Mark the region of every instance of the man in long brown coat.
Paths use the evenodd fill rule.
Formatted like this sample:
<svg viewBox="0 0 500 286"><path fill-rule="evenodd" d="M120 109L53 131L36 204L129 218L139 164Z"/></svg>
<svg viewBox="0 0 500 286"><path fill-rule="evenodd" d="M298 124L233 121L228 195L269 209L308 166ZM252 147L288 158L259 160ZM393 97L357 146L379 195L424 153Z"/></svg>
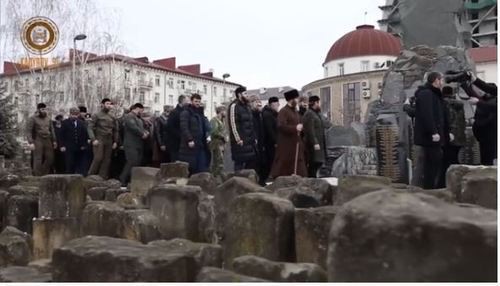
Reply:
<svg viewBox="0 0 500 286"><path fill-rule="evenodd" d="M301 117L297 110L298 100L299 95L298 91L294 89L284 93L287 105L280 110L278 114L278 136L276 152L271 173L272 178L276 178L280 176L288 176L295 174L303 177L307 177L306 163L304 153L304 145L301 137L303 129L303 126L301 122Z"/></svg>

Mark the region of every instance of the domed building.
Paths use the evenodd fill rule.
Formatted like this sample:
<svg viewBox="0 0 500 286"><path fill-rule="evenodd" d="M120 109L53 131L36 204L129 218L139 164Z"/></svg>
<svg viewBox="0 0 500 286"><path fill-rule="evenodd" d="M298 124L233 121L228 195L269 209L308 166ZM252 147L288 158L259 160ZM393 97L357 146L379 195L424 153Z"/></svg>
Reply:
<svg viewBox="0 0 500 286"><path fill-rule="evenodd" d="M322 110L334 124L348 126L354 122L364 123L366 111L369 103L379 98L385 73L399 55L401 48L400 40L391 34L383 31L374 29L372 25L361 25L336 41L329 50L323 64L324 78L310 83L302 88L302 93L309 96L314 95L320 96Z"/></svg>

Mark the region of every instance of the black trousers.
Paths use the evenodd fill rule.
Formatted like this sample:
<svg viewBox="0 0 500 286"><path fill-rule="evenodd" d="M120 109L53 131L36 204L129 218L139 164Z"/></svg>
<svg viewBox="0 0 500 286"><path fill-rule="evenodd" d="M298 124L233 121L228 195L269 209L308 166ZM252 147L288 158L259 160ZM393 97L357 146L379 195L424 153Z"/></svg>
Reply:
<svg viewBox="0 0 500 286"><path fill-rule="evenodd" d="M86 172L86 160L85 162L86 151L84 150L80 150L76 149L78 150L67 150L64 153L65 158L66 174L79 174L83 176L85 176Z"/></svg>
<svg viewBox="0 0 500 286"><path fill-rule="evenodd" d="M126 185L130 180L132 167L136 167L141 166L142 161L143 163L143 159L144 149L141 147L125 147L124 151L125 151L126 164L125 165L120 176L120 180L122 185Z"/></svg>
<svg viewBox="0 0 500 286"><path fill-rule="evenodd" d="M440 176L438 183L438 188L445 188L446 186L446 173L449 167L454 164L459 164L458 156L461 148L460 146L456 146L448 144L443 147L443 161L441 169Z"/></svg>
<svg viewBox="0 0 500 286"><path fill-rule="evenodd" d="M480 151L480 155L481 165L492 166L494 162L494 159L498 158L497 157L497 142L496 138L495 140L489 138L487 138L491 140L483 140L479 141Z"/></svg>
<svg viewBox="0 0 500 286"><path fill-rule="evenodd" d="M323 164L323 163L314 162L310 162L308 165L308 177L311 178L317 178L317 173L319 169L320 169Z"/></svg>
<svg viewBox="0 0 500 286"><path fill-rule="evenodd" d="M437 189L439 181L440 174L443 163L443 152L441 146L423 146L422 151L424 154L423 159L424 161L423 165L424 169L423 188L426 189Z"/></svg>

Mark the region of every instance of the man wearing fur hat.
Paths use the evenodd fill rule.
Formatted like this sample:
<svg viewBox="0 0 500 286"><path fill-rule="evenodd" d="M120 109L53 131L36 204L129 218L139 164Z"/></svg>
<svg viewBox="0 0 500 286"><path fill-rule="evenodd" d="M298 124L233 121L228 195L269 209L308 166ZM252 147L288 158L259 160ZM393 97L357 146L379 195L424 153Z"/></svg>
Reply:
<svg viewBox="0 0 500 286"><path fill-rule="evenodd" d="M280 176L288 176L295 174L303 177L307 176L306 165L304 151L304 146L302 139L303 125L301 121L301 117L297 110L299 92L294 89L284 93L287 105L280 110L278 114L278 137L276 153L271 173L271 177L276 178Z"/></svg>
<svg viewBox="0 0 500 286"><path fill-rule="evenodd" d="M325 130L328 126L320 112L320 98L314 95L309 97L308 109L303 116L304 130L304 135L306 148L308 176L313 178L317 178L317 172L325 161L326 155L326 149Z"/></svg>
<svg viewBox="0 0 500 286"><path fill-rule="evenodd" d="M26 135L30 148L33 152L33 174L36 176L43 176L49 174L54 160L54 149L57 148L56 138L51 119L47 112L45 103L39 103L37 106L37 112L27 121Z"/></svg>

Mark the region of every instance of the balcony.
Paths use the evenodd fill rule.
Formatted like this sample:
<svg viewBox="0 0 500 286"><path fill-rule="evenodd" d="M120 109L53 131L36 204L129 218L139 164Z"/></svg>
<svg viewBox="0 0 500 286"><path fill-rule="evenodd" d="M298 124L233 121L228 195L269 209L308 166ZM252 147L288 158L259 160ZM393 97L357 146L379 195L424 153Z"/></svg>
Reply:
<svg viewBox="0 0 500 286"><path fill-rule="evenodd" d="M153 81L151 80L146 80L140 79L142 80L138 80L137 85L138 83L138 88L141 89L145 89L149 90L152 89L153 85Z"/></svg>

